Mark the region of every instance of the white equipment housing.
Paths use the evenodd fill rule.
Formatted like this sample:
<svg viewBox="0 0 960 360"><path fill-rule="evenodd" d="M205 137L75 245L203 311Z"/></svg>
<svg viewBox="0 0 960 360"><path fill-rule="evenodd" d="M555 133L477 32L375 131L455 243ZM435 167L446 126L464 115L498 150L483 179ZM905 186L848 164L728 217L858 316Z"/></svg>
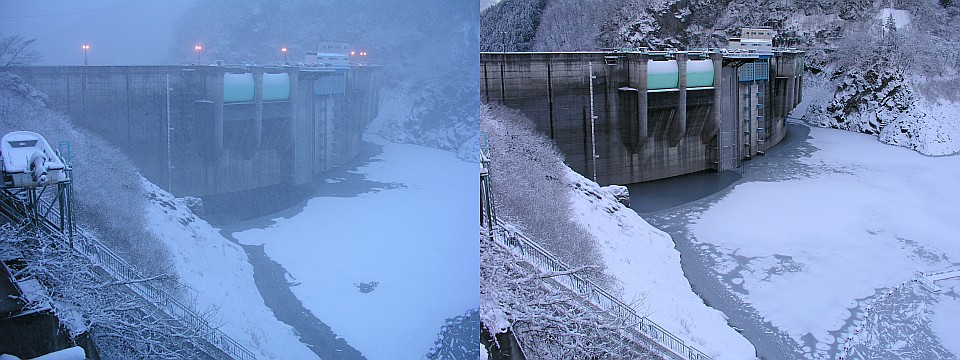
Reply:
<svg viewBox="0 0 960 360"><path fill-rule="evenodd" d="M32 188L59 183L67 180L66 168L64 163L43 137L37 133L26 131L16 131L5 134L0 142L0 154L3 180L2 187L7 188Z"/></svg>

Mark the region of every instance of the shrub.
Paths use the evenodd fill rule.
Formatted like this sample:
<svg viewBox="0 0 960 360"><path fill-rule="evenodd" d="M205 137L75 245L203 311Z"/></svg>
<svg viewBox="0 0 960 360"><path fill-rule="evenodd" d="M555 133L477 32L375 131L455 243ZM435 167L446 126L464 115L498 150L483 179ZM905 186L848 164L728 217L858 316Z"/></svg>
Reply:
<svg viewBox="0 0 960 360"><path fill-rule="evenodd" d="M568 183L563 158L550 139L536 133L532 123L517 111L500 106L483 105L481 109L481 130L486 132L490 140L492 190L498 215L519 226L525 233L571 266L593 266L602 270L602 260L594 237L573 220L570 198L573 185Z"/></svg>

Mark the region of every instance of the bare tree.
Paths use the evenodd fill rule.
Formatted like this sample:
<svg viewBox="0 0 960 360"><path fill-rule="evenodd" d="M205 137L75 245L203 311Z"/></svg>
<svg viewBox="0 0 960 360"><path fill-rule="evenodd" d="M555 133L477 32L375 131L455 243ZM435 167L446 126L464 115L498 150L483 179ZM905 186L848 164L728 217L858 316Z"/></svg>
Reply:
<svg viewBox="0 0 960 360"><path fill-rule="evenodd" d="M89 332L104 359L148 358L165 359L195 358L198 349L202 349L205 344L198 327L181 325L158 308L149 304L124 285L133 282L162 281L167 276L161 275L121 282L117 281L72 249L64 239L50 236L31 227L15 227L9 224L0 226L0 259L22 258L27 266L17 271L18 278L35 278L46 290L31 297L28 305L37 308L50 307L72 338ZM204 317L211 318L214 314L207 312Z"/></svg>
<svg viewBox="0 0 960 360"><path fill-rule="evenodd" d="M594 266L598 271L590 271L592 280L602 283L607 283L602 273L603 263L595 238L574 220L571 205L571 194L574 187L568 179L562 156L550 139L536 132L533 123L519 112L502 106L485 106L481 107L481 129L487 133L490 139L492 187L499 216L522 228L524 233L571 266Z"/></svg>
<svg viewBox="0 0 960 360"><path fill-rule="evenodd" d="M591 305L571 292L549 285L548 278L557 274L543 273L524 265L482 233L480 243L480 276L481 319L491 332L502 332L508 329L495 329L499 320L489 316L502 316L518 339L527 358L544 359L617 359L650 357L632 345L628 332L636 325L623 318L614 317ZM582 267L570 271L582 275Z"/></svg>
<svg viewBox="0 0 960 360"><path fill-rule="evenodd" d="M40 53L35 50L32 46L36 39L28 39L20 35L5 36L0 33L0 69L12 66L19 66L32 64L38 62L42 59Z"/></svg>

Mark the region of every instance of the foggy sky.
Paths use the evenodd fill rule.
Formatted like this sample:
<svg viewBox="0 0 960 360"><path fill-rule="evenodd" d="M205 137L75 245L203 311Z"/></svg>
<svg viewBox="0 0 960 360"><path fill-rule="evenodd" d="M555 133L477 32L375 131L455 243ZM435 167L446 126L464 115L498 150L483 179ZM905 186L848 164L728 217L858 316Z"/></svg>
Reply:
<svg viewBox="0 0 960 360"><path fill-rule="evenodd" d="M83 65L82 43L90 43L88 57L90 65L137 65L169 63L168 53L172 45L173 27L176 20L196 0L0 0L0 33L6 36L17 34L37 40L33 47L43 55L42 65ZM183 45L192 49L194 43Z"/></svg>

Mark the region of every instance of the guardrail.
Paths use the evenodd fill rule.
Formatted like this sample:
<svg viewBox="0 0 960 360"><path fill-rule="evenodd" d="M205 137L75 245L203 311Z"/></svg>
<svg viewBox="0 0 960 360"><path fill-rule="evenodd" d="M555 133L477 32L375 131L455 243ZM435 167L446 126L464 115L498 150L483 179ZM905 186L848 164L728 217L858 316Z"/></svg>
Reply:
<svg viewBox="0 0 960 360"><path fill-rule="evenodd" d="M162 288L151 282L139 281L147 277L94 237L88 235L78 226L74 237L70 244L72 248L89 259L125 285L130 289L184 325L190 327L208 343L232 358L243 360L255 360L256 356L233 339L208 323L204 318L176 299ZM28 217L28 208L14 194L4 189L0 195L0 208L10 215L23 219ZM59 210L54 206L50 206L51 209L42 220L43 229L58 235L62 234L55 223L59 220Z"/></svg>
<svg viewBox="0 0 960 360"><path fill-rule="evenodd" d="M581 295L597 306L614 315L637 324L637 329L646 339L670 351L672 355L681 359L700 360L713 360L708 356L686 344L679 338L646 317L638 315L634 309L591 281L583 278L576 274L562 274L551 278L571 290ZM572 269L538 244L517 231L511 226L497 219L493 234L494 240L511 251L514 255L518 256L542 271L562 273Z"/></svg>

